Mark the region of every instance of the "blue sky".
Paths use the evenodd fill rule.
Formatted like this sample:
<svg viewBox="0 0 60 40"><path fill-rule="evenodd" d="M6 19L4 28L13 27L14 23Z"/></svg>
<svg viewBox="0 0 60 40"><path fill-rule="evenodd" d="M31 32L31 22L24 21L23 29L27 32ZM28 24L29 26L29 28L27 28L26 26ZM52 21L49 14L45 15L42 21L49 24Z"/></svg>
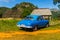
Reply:
<svg viewBox="0 0 60 40"><path fill-rule="evenodd" d="M55 5L53 5L53 0L0 0L0 7L7 7L11 8L15 6L17 4L23 2L29 2L39 7L40 8L51 8L49 9L54 8L59 8Z"/></svg>

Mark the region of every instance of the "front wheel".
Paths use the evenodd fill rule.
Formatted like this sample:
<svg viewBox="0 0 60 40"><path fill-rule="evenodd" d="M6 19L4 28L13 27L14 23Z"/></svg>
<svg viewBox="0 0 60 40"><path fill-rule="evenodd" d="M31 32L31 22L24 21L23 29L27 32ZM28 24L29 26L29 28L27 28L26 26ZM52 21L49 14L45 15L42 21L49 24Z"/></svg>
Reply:
<svg viewBox="0 0 60 40"><path fill-rule="evenodd" d="M33 29L34 31L38 30L38 27L36 25Z"/></svg>
<svg viewBox="0 0 60 40"><path fill-rule="evenodd" d="M46 27L49 27L49 24L47 24Z"/></svg>

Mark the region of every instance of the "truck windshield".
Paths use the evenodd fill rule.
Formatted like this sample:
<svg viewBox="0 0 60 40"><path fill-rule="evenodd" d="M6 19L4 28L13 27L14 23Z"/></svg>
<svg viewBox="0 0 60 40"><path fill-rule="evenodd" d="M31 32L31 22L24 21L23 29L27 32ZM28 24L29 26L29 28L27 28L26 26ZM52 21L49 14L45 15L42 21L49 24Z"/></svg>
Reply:
<svg viewBox="0 0 60 40"><path fill-rule="evenodd" d="M24 19L33 20L33 17L27 17Z"/></svg>

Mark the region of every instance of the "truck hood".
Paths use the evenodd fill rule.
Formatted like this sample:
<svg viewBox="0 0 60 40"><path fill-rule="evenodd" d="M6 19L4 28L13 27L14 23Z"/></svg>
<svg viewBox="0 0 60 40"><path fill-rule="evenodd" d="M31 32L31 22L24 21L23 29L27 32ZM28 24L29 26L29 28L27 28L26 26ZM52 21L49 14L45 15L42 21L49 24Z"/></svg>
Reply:
<svg viewBox="0 0 60 40"><path fill-rule="evenodd" d="M31 20L22 20L18 22L17 25L19 25L23 24L29 26L31 25L33 21Z"/></svg>

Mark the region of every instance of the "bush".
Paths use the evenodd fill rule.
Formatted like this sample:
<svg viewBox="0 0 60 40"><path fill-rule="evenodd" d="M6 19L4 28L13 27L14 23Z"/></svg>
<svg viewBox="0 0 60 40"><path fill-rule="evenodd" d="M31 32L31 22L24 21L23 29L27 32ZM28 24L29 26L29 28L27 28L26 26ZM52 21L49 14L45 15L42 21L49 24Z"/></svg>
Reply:
<svg viewBox="0 0 60 40"><path fill-rule="evenodd" d="M54 12L53 10L52 13L52 18L55 19L60 19L60 11Z"/></svg>

